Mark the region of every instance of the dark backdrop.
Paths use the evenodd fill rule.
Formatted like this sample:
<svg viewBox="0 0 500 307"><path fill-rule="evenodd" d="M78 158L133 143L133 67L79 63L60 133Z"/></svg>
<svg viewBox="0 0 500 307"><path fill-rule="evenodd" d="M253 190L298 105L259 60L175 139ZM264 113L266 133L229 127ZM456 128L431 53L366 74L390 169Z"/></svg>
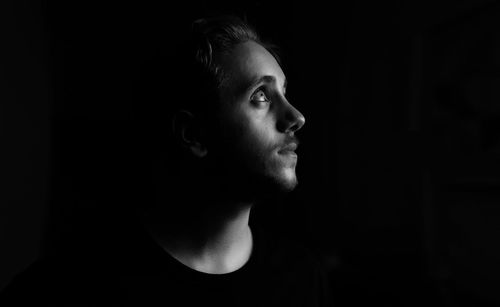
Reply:
<svg viewBox="0 0 500 307"><path fill-rule="evenodd" d="M272 227L282 228L319 254L324 263L338 298L350 303L383 302L388 306L417 306L430 303L445 306L486 306L498 304L499 249L497 242L499 215L499 115L498 98L499 40L496 31L500 12L496 1L434 1L430 4L419 1L355 1L327 6L314 3L263 2L206 4L199 1L163 4L101 3L6 1L0 5L2 32L0 113L2 138L0 240L0 287L40 254L54 252L75 226L99 217L105 203L117 207L126 199L145 200L150 190L148 179L147 130L133 118L142 105L136 89L143 61L149 57L154 40L172 40L173 44L180 20L201 16L201 12L222 10L246 15L259 31L281 47L289 86L289 99L306 116L306 124L300 133L299 187L278 207L256 210L256 216Z"/></svg>

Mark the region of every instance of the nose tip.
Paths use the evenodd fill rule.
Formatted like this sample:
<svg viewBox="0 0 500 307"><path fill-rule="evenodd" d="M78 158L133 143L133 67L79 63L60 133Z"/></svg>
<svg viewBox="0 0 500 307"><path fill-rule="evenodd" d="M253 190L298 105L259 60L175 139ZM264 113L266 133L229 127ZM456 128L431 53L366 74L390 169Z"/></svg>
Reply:
<svg viewBox="0 0 500 307"><path fill-rule="evenodd" d="M292 111L290 117L290 126L287 130L290 132L295 132L302 128L302 127L305 123L305 118L303 114L293 107L292 106Z"/></svg>
<svg viewBox="0 0 500 307"><path fill-rule="evenodd" d="M298 126L297 130L299 130L305 123L305 118L303 114L299 112L299 115L297 121L297 126Z"/></svg>
<svg viewBox="0 0 500 307"><path fill-rule="evenodd" d="M277 123L278 127L277 127L280 132L287 133L292 133L297 131L302 128L305 123L305 118L303 114L299 111L285 98L280 105L280 107L277 115L278 117Z"/></svg>

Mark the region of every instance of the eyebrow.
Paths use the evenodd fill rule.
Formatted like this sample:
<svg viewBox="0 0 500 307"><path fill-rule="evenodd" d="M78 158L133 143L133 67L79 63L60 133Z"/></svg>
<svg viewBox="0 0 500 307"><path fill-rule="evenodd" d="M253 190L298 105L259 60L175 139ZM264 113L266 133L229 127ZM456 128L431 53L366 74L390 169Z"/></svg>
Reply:
<svg viewBox="0 0 500 307"><path fill-rule="evenodd" d="M258 77L253 79L250 83L245 89L245 92L255 87L259 84L264 83L274 83L276 82L276 78L274 76L268 75L263 75L265 76ZM287 85L287 80L285 77L283 88L286 89Z"/></svg>

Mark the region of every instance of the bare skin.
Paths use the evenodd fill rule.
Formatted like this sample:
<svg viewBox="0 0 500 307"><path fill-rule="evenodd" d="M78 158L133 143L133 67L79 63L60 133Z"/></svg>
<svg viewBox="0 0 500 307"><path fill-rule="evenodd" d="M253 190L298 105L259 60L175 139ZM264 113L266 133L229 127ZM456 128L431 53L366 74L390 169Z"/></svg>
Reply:
<svg viewBox="0 0 500 307"><path fill-rule="evenodd" d="M182 229L178 229L177 233L173 231L165 232L161 221L151 219L149 222L149 228L151 233L158 243L169 253L180 262L196 271L213 274L223 274L232 272L237 270L244 266L249 259L252 251L253 240L251 230L248 223L251 207L250 205L240 209L233 217L226 217L214 224L214 220L198 223L197 232ZM206 227L198 227L203 224ZM208 220L210 216L206 216Z"/></svg>

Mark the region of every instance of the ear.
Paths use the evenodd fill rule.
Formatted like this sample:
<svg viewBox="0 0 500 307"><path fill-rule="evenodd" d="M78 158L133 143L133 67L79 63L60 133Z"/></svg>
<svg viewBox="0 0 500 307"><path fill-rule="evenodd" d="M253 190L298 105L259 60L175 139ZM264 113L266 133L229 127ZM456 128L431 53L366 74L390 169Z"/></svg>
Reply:
<svg viewBox="0 0 500 307"><path fill-rule="evenodd" d="M174 115L172 121L172 127L174 135L176 140L178 140L182 147L186 149L190 152L197 157L201 158L206 156L208 152L206 146L202 142L202 129L200 120L192 113L187 110L178 110Z"/></svg>

